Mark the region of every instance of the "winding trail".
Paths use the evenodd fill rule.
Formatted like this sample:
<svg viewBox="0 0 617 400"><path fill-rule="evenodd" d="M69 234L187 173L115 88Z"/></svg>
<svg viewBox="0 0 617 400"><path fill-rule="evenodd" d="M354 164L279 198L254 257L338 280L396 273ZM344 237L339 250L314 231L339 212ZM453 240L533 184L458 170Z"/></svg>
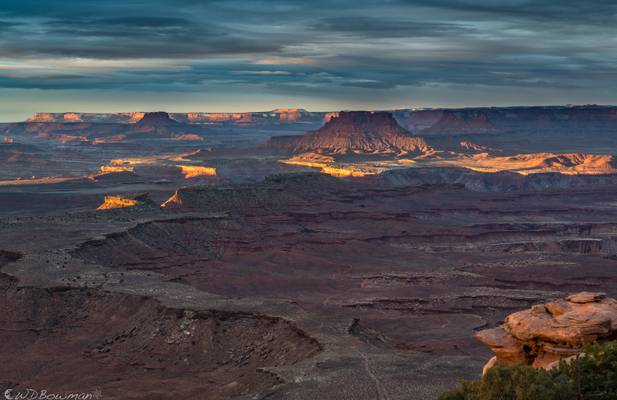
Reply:
<svg viewBox="0 0 617 400"><path fill-rule="evenodd" d="M364 367L367 374L373 381L375 385L378 395L378 400L390 400L386 390L377 376L373 372L370 367L369 360L368 356L364 353L359 350L357 351L364 360Z"/></svg>

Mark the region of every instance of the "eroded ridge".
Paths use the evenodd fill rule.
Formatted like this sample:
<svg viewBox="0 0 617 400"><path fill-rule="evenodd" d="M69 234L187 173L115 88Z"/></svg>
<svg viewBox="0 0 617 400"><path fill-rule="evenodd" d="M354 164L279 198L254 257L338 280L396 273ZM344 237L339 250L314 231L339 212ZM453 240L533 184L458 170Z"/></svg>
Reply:
<svg viewBox="0 0 617 400"><path fill-rule="evenodd" d="M100 390L104 396L111 398L194 398L225 399L247 393L264 393L283 381L266 369L294 364L319 352L321 348L319 343L283 319L250 313L217 311L195 311L165 307L153 299L133 295L107 292L95 289L43 288L19 288L15 279L0 274L0 313L2 322L0 332L0 387L39 388L59 393L87 388Z"/></svg>

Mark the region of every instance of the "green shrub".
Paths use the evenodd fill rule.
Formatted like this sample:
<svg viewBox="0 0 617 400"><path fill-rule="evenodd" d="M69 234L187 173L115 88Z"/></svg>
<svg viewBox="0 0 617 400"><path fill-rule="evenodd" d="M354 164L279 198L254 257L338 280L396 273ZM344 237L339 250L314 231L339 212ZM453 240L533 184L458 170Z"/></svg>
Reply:
<svg viewBox="0 0 617 400"><path fill-rule="evenodd" d="M561 362L558 368L548 371L527 366L496 366L490 369L487 374L477 381L464 382L459 389L446 392L440 396L438 400L576 400L581 398L587 400L617 400L617 342L613 342L606 345L593 344L584 349L585 354L576 361L569 363Z"/></svg>
<svg viewBox="0 0 617 400"><path fill-rule="evenodd" d="M615 341L603 346L598 344L593 344L583 349L587 356L579 358L579 363L561 363L559 369L560 373L566 376L577 386L580 380L580 390L585 399L609 399L613 400L617 399L617 341ZM577 370L580 374L580 379L577 379Z"/></svg>

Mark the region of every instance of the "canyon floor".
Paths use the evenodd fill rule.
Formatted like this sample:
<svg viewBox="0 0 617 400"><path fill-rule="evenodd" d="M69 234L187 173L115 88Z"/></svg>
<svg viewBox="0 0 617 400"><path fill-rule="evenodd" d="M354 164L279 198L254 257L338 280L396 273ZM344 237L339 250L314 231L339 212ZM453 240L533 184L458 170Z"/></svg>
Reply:
<svg viewBox="0 0 617 400"><path fill-rule="evenodd" d="M462 380L477 377L490 352L471 337L478 330L495 326L510 312L581 290L603 291L617 296L617 188L499 193L472 192L456 185L391 186L380 182L344 181L324 175L305 173L273 177L260 184L209 186L179 192L167 206L94 211L101 194L85 195L61 183L52 193L25 188L2 192L3 202L33 206L31 214L6 212L0 222L3 300L0 361L3 387L44 388L58 392L100 390L106 398L303 399L427 399Z"/></svg>
<svg viewBox="0 0 617 400"><path fill-rule="evenodd" d="M579 291L603 292L617 297L617 176L613 170L612 147L595 157L597 142L556 140L539 147L508 135L479 135L427 138L427 147L440 149L442 156L456 148L464 165L434 153L375 175L336 177L323 173L323 166L285 164L294 155L265 145L264 133L248 128L213 130L199 143L145 138L125 143L63 143L22 133L0 147L0 389L32 389L58 393L98 391L103 399L314 400L429 400L463 380L477 378L492 353L472 336L478 331L498 326L507 314ZM401 164L401 157L378 162ZM350 163L350 157L342 156L341 168ZM397 133L382 147L398 141Z"/></svg>

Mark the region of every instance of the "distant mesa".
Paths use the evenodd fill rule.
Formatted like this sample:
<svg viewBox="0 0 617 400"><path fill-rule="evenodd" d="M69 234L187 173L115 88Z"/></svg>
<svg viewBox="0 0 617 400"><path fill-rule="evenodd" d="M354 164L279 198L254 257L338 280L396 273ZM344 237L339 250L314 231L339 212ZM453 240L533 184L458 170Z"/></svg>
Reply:
<svg viewBox="0 0 617 400"><path fill-rule="evenodd" d="M145 113L142 119L133 124L129 125L129 129L127 134L153 134L161 136L172 136L178 130L182 129L183 125L169 116L169 114L165 112L153 112L149 113ZM178 132L182 134L186 132Z"/></svg>
<svg viewBox="0 0 617 400"><path fill-rule="evenodd" d="M581 292L562 299L534 306L529 309L509 315L502 326L477 333L476 338L491 348L496 355L485 367L484 372L496 364L505 365L520 364L549 369L554 368L562 359L575 356L582 351L582 346L589 343L614 339L617 334L617 300L608 297L603 293Z"/></svg>
<svg viewBox="0 0 617 400"><path fill-rule="evenodd" d="M175 125L179 123L170 117L170 115L166 112L150 112L143 115L143 116L136 124L140 126L152 126L171 125Z"/></svg>
<svg viewBox="0 0 617 400"><path fill-rule="evenodd" d="M307 114L307 111L302 109L288 108L281 108L275 109L272 113L278 115L278 119L282 121L297 121L301 119L304 114Z"/></svg>
<svg viewBox="0 0 617 400"><path fill-rule="evenodd" d="M331 116L330 120L321 128L315 131L309 132L300 137L284 137L272 138L268 145L275 147L279 146L292 149L295 154L310 152L316 152L324 154L366 154L389 153L423 153L429 150L429 147L423 138L415 136L400 126L390 112L377 112L354 111L350 112L343 112Z"/></svg>
<svg viewBox="0 0 617 400"><path fill-rule="evenodd" d="M58 122L58 121L55 115L50 113L36 113L26 121L29 122Z"/></svg>
<svg viewBox="0 0 617 400"><path fill-rule="evenodd" d="M63 117L64 121L69 122L81 122L82 120L80 115L76 113L65 113Z"/></svg>
<svg viewBox="0 0 617 400"><path fill-rule="evenodd" d="M323 127L316 131L310 132L300 138L294 149L296 153L310 151L319 151L336 154L361 153L386 153L417 152L421 153L427 150L428 146L423 138L415 136L400 126L389 112L364 112L342 112L328 121Z"/></svg>
<svg viewBox="0 0 617 400"><path fill-rule="evenodd" d="M428 128L424 130L424 133L471 134L497 133L497 130L488 117L487 113L475 110L462 110L456 111L448 110L442 113L441 118Z"/></svg>
<svg viewBox="0 0 617 400"><path fill-rule="evenodd" d="M390 112L342 112L330 116L330 120L320 129L309 132L302 136L294 136L272 137L267 144L268 147L285 149L292 152L294 156L281 162L285 164L319 169L322 173L338 177L357 178L380 173L384 171L383 167L356 164L352 162L362 157L389 156L425 155L433 151L423 138L412 134L400 126ZM342 160L348 160L343 163L337 163Z"/></svg>
<svg viewBox="0 0 617 400"><path fill-rule="evenodd" d="M142 119L145 114L144 112L133 112L111 113L87 113L68 112L64 113L36 113L25 121L29 123L90 123L135 123Z"/></svg>
<svg viewBox="0 0 617 400"><path fill-rule="evenodd" d="M515 132L527 132L537 134L541 132L577 133L582 132L613 132L617 127L617 107L613 106L584 105L580 106L533 106L511 107L487 107L456 109L424 109L398 110L393 113L401 125L407 129L426 136L433 135L492 134L501 134Z"/></svg>

